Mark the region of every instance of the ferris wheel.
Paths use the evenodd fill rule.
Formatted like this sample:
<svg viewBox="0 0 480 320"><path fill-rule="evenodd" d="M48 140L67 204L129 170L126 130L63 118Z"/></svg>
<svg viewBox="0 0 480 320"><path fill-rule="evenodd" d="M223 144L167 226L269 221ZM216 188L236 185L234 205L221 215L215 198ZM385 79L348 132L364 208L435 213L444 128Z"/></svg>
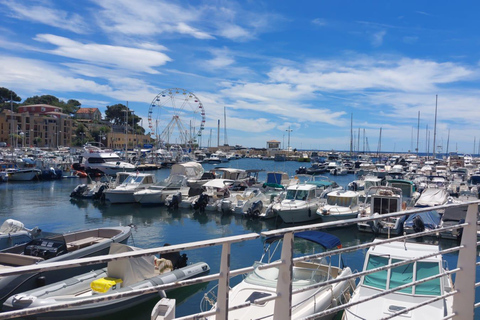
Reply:
<svg viewBox="0 0 480 320"><path fill-rule="evenodd" d="M195 94L180 88L170 88L162 91L155 97L150 105L148 116L148 121L151 134L162 146L177 144L182 144L189 145L197 143L197 138L202 136L205 124L205 111L202 103Z"/></svg>

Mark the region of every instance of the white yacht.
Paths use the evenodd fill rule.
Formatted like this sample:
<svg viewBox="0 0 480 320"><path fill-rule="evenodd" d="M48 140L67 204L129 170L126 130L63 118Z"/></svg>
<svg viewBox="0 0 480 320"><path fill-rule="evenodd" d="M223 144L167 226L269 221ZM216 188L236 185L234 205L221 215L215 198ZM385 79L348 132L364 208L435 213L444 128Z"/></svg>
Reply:
<svg viewBox="0 0 480 320"><path fill-rule="evenodd" d="M85 171L101 172L103 174L115 176L117 172L123 172L125 171L130 172L135 170L136 168L134 165L127 162L122 161L118 154L113 151L114 150L103 149L93 146L86 146L83 152L80 157L79 165L84 167Z"/></svg>
<svg viewBox="0 0 480 320"><path fill-rule="evenodd" d="M164 204L168 196L180 193L184 198L188 197L189 192L190 188L187 183L187 177L183 175L170 175L168 178L153 185L147 188L134 192L133 196L135 201L143 205L159 205Z"/></svg>
<svg viewBox="0 0 480 320"><path fill-rule="evenodd" d="M423 259L390 269L378 271L362 277L352 297L350 302L367 301L353 306L346 309L343 316L343 320L363 319L378 319L391 316L396 313L425 302L452 291L453 285L451 277L445 273L443 258L439 255ZM437 246L425 244L399 241L370 247L365 258L364 271L383 267L387 265L421 257L439 251ZM452 312L453 295L433 302L402 314L399 318L406 318L414 320L449 318ZM385 295L372 301L367 299L382 292L438 274L444 274L442 277L414 285Z"/></svg>
<svg viewBox="0 0 480 320"><path fill-rule="evenodd" d="M134 193L141 190L145 189L153 185L156 181L154 174L136 173L130 173L128 177L119 185L112 189L108 189L104 191L105 199L113 203L135 203Z"/></svg>

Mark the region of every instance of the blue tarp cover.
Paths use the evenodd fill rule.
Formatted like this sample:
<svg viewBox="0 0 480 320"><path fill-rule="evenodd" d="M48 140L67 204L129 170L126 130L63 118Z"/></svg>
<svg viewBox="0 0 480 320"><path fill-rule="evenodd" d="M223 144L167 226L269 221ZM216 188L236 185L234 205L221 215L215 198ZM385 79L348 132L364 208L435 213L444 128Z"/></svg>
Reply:
<svg viewBox="0 0 480 320"><path fill-rule="evenodd" d="M434 211L423 212L410 215L407 219L404 224L404 227L412 227L413 225L413 220L416 216L420 216L423 221L424 224L426 229L433 229L438 228L439 225L441 220L441 216L436 210L432 210Z"/></svg>

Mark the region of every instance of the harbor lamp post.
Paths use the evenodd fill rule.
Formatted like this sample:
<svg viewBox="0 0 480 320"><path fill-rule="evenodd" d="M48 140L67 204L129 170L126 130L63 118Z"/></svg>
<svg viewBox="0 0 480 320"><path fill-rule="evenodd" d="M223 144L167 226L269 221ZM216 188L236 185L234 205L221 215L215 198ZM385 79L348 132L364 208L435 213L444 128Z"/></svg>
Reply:
<svg viewBox="0 0 480 320"><path fill-rule="evenodd" d="M56 142L56 146L58 150L59 144L59 136L61 135L62 131L58 131L57 135L56 139L57 137Z"/></svg>
<svg viewBox="0 0 480 320"><path fill-rule="evenodd" d="M21 137L22 144L22 148L24 148L24 142L25 134L22 130L19 134Z"/></svg>
<svg viewBox="0 0 480 320"><path fill-rule="evenodd" d="M289 129L285 130L288 132L288 147L287 149L289 153L290 151L290 133L293 131L289 125Z"/></svg>

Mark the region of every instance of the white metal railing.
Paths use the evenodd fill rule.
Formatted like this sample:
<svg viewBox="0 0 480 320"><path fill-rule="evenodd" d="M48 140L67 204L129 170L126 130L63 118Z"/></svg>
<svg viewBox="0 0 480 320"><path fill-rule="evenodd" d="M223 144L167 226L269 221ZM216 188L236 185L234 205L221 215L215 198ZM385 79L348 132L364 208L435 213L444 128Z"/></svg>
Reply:
<svg viewBox="0 0 480 320"><path fill-rule="evenodd" d="M384 319L389 319L449 296L453 296L453 313L443 319L473 319L475 307L479 307L480 303L475 304L475 290L480 284L471 280L476 277L477 257L477 226L478 200L461 204L454 204L404 211L399 213L385 214L375 217L346 220L292 227L262 232L261 234L254 233L162 247L60 262L46 263L30 266L0 269L0 276L14 275L51 270L58 270L75 266L92 265L125 258L184 251L221 245L222 249L219 273L209 275L150 288L93 297L78 301L42 307L0 313L0 319L8 319L33 315L91 303L136 296L205 282L218 281L216 309L179 318L183 320L215 315L217 320L228 319L228 310L243 308L253 304L275 300L274 319L290 319L292 295L297 292L345 281L382 270L393 268L431 256L459 251L457 268L447 271L447 275L456 274L455 290L431 299L421 304L401 311ZM457 225L378 241L375 245L429 235L434 235L441 231L463 228L461 242L459 246L439 251L435 253L414 259L395 263L375 269L359 272L341 279L332 279L325 282L293 291L291 285L293 262L341 254L368 248L373 244L368 243L317 254L293 258L293 237L296 232L351 225L356 223L405 215L460 206L468 206L465 222ZM284 237L280 261L261 266L261 269L278 267L281 275L277 282L276 294L231 308L228 303L229 281L231 277L253 271L253 267L231 270L230 265L231 247L233 243L255 240L262 236L267 237L276 235ZM410 283L396 288L384 291L367 300L378 298L385 295L414 285L445 276L445 273ZM307 317L306 319L313 319L338 312L346 308L365 301L349 302Z"/></svg>

